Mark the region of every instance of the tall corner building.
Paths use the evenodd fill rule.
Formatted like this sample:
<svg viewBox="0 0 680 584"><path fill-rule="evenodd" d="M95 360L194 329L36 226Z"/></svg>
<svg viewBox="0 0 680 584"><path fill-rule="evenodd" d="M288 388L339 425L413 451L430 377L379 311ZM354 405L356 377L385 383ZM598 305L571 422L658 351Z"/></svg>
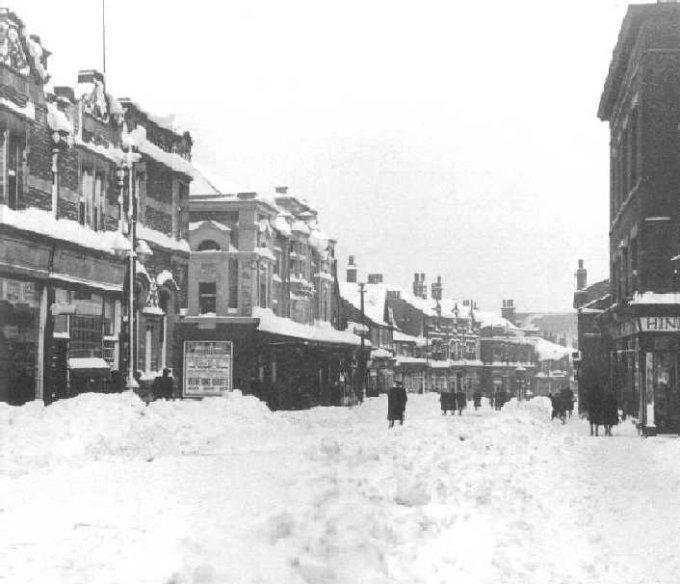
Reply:
<svg viewBox="0 0 680 584"><path fill-rule="evenodd" d="M615 47L599 105L598 117L610 125L610 301L600 316L600 329L609 351L609 384L616 394L621 408L638 421L640 429L646 434L680 431L680 393L678 389L678 355L680 351L680 302L678 268L680 249L680 4L672 1L629 6Z"/></svg>

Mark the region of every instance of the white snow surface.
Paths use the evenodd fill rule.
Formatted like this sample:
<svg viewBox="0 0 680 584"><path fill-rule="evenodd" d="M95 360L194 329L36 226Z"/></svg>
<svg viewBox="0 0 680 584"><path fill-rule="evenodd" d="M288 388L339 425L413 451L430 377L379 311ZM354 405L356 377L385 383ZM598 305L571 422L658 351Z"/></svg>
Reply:
<svg viewBox="0 0 680 584"><path fill-rule="evenodd" d="M613 438L591 438L584 421L550 422L548 399L507 403L501 412L467 409L462 416L441 416L437 394L409 395L405 425L386 429L386 398L373 398L354 408L315 408L309 411L272 413L258 400L234 392L224 398L144 404L133 394L106 395L86 394L45 407L36 402L17 409L1 404L0 514L2 518L0 572L7 582L35 583L206 584L229 583L351 584L438 583L572 584L675 583L680 566L676 543L680 534L679 468L680 441L666 438L638 439L630 423L617 427Z"/></svg>

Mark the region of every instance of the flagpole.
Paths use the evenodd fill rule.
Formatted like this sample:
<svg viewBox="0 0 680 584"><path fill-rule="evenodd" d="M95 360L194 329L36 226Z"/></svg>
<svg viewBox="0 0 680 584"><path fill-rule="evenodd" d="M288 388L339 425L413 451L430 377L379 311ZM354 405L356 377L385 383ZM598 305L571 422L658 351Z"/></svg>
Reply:
<svg viewBox="0 0 680 584"><path fill-rule="evenodd" d="M105 75L106 73L106 36L105 13L105 0L102 0L102 47L103 69L102 73Z"/></svg>

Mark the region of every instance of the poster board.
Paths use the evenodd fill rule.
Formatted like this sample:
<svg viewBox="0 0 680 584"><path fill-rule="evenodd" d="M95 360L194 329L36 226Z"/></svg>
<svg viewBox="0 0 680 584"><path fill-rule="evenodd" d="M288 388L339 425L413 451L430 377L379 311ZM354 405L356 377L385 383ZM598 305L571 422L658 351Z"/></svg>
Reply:
<svg viewBox="0 0 680 584"><path fill-rule="evenodd" d="M233 345L231 341L184 341L184 360L183 397L198 397L219 396L233 389Z"/></svg>

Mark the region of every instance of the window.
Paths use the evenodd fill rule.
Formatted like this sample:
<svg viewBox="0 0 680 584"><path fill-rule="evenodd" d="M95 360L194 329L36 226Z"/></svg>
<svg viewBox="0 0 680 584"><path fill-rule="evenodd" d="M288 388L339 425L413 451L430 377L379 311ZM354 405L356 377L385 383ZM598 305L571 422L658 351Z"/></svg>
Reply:
<svg viewBox="0 0 680 584"><path fill-rule="evenodd" d="M23 166L25 146L24 139L6 130L0 132L0 200L4 202L12 209L17 209L20 203L21 195L23 191Z"/></svg>
<svg viewBox="0 0 680 584"><path fill-rule="evenodd" d="M230 259L229 262L228 274L229 280L229 291L228 308L233 309L238 309L238 280L239 276L238 269L238 259Z"/></svg>
<svg viewBox="0 0 680 584"><path fill-rule="evenodd" d="M81 181L80 186L81 190L80 199L80 224L88 226L95 230L105 230L106 188L106 178L104 173L95 171L92 167L81 167Z"/></svg>
<svg viewBox="0 0 680 584"><path fill-rule="evenodd" d="M207 283L202 281L199 285L199 309L201 314L216 313L216 283L214 282Z"/></svg>
<svg viewBox="0 0 680 584"><path fill-rule="evenodd" d="M259 306L263 308L267 308L268 304L267 299L267 289L268 271L266 266L260 265L258 269L259 289Z"/></svg>
<svg viewBox="0 0 680 584"><path fill-rule="evenodd" d="M198 251L210 251L212 250L217 251L221 250L219 244L213 240L205 240L200 243L198 247Z"/></svg>

